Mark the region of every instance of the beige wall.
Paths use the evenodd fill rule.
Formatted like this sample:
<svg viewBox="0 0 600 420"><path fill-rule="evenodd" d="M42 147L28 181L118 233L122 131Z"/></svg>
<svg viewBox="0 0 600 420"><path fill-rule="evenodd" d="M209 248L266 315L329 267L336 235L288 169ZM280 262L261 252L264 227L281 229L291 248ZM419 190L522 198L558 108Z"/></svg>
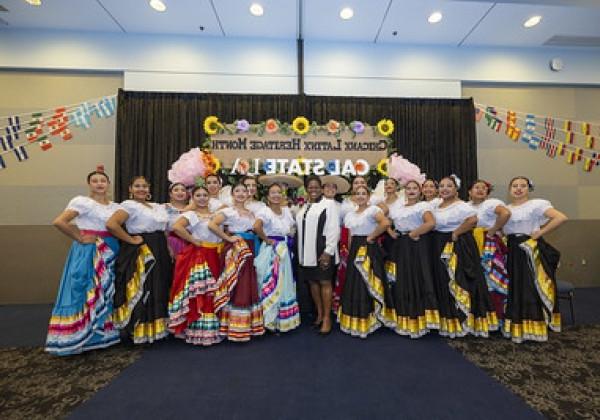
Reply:
<svg viewBox="0 0 600 420"><path fill-rule="evenodd" d="M3 155L8 168L0 172L0 195L3 203L11 203L0 207L0 225L46 225L61 211L72 196L77 194L86 193L85 176L99 163L103 163L109 175L114 173L114 143L116 117L101 119L92 116L92 127L86 130L77 128L72 129L75 138L65 142L60 137L52 138L53 148L47 151L42 151L37 144L26 147L30 159L20 164L13 154ZM4 116L48 109L64 104L71 104L89 99L117 93L122 84L122 74L84 74L32 72L0 71L0 115ZM5 126L7 121L1 120L0 126Z"/></svg>
<svg viewBox="0 0 600 420"><path fill-rule="evenodd" d="M51 302L54 298L70 241L49 225L54 217L60 213L73 196L87 193L85 177L99 163L104 163L107 173L114 174L115 123L117 118L99 119L93 117L91 129L73 129L74 138L66 143L59 138L52 140L54 147L44 153L37 144L28 147L29 160L19 163L13 154L3 155L7 168L0 172L0 262L0 303L30 303ZM41 110L117 93L123 82L121 74L68 73L45 72L0 71L0 116L11 115ZM0 126L5 126L7 121L0 121Z"/></svg>
<svg viewBox="0 0 600 420"><path fill-rule="evenodd" d="M569 166L565 161L565 157L548 158L543 151L531 151L524 143L514 142L506 137L503 130L496 134L482 120L477 126L479 175L496 185L495 197L507 200L507 184L512 176L521 175L529 176L536 186L533 196L550 200L556 208L567 214L571 221L547 237L562 253L559 276L578 285L600 285L600 279L597 275L600 270L600 248L598 242L600 235L600 169L596 166L591 173L583 171L581 161ZM463 97L474 97L475 102L541 115L546 115L600 123L600 88L580 87L518 86L502 85L463 85ZM581 146L581 138L576 138Z"/></svg>

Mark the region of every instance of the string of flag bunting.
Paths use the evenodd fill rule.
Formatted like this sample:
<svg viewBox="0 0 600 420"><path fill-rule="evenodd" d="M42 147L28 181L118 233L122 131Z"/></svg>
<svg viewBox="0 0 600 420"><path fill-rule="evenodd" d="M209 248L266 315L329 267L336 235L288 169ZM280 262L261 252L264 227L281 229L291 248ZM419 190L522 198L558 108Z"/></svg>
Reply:
<svg viewBox="0 0 600 420"><path fill-rule="evenodd" d="M78 103L60 106L44 110L0 117L0 170L7 168L5 156L13 154L19 163L30 159L26 148L36 144L44 151L48 151L53 147L52 140L59 138L63 141L69 141L73 139L74 135L71 129L75 127L88 130L92 125L92 117L103 118L108 118L114 115L116 111L116 94L99 98L91 99Z"/></svg>
<svg viewBox="0 0 600 420"><path fill-rule="evenodd" d="M576 162L583 162L583 171L590 172L596 166L600 166L600 156L597 150L597 140L600 136L600 123L592 123L584 121L575 121L562 118L532 114L489 105L475 103L475 118L477 122L484 121L488 127L498 133L502 131L510 139L528 146L528 148L535 151L540 150L545 152L546 156L553 159L559 156L564 156L567 163L572 165Z"/></svg>

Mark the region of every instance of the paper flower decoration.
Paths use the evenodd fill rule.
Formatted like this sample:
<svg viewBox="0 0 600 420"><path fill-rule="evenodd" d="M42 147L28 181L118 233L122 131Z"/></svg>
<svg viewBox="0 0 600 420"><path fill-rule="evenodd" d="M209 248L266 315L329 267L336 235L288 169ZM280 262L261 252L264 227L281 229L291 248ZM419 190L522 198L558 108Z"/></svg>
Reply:
<svg viewBox="0 0 600 420"><path fill-rule="evenodd" d="M388 175L388 166L389 160L386 158L382 158L378 163L376 169L377 167L378 174L379 172L382 176L387 177Z"/></svg>
<svg viewBox="0 0 600 420"><path fill-rule="evenodd" d="M270 134L274 134L278 132L279 126L278 122L274 119L270 119L266 121L265 126L265 131Z"/></svg>
<svg viewBox="0 0 600 420"><path fill-rule="evenodd" d="M332 134L334 134L338 132L340 128L340 124L338 121L331 119L327 124L327 131Z"/></svg>
<svg viewBox="0 0 600 420"><path fill-rule="evenodd" d="M361 134L364 132L365 128L364 124L360 121L352 121L349 125L350 129L355 133L357 134Z"/></svg>
<svg viewBox="0 0 600 420"><path fill-rule="evenodd" d="M304 117L300 116L295 118L292 123L292 128L295 133L299 135L302 135L307 134L310 128L310 123L308 119Z"/></svg>
<svg viewBox="0 0 600 420"><path fill-rule="evenodd" d="M381 119L377 124L377 129L380 134L384 136L389 136L393 133L394 129L394 125L392 121L388 119Z"/></svg>
<svg viewBox="0 0 600 420"><path fill-rule="evenodd" d="M198 148L194 148L184 153L174 162L171 168L168 172L168 178L171 183L180 182L187 186L192 186L195 184L196 178L203 177L207 174L207 169L204 158L204 153Z"/></svg>
<svg viewBox="0 0 600 420"><path fill-rule="evenodd" d="M244 119L240 120L235 121L236 129L239 132L248 132L250 128L250 125L248 121Z"/></svg>
<svg viewBox="0 0 600 420"><path fill-rule="evenodd" d="M219 129L222 129L222 125L219 121L218 117L214 116L208 116L204 121L203 127L206 134L211 135L218 133Z"/></svg>
<svg viewBox="0 0 600 420"><path fill-rule="evenodd" d="M408 160L394 153L390 156L388 164L388 176L397 180L401 185L405 185L409 181L414 180L421 184L425 181L426 175L422 173L419 167Z"/></svg>
<svg viewBox="0 0 600 420"><path fill-rule="evenodd" d="M206 168L206 175L211 174L216 174L219 170L221 168L221 164L219 159L215 157L212 153L204 151L202 157L204 164Z"/></svg>
<svg viewBox="0 0 600 420"><path fill-rule="evenodd" d="M238 163L238 164L236 169L239 174L243 175L247 175L250 168L250 163L245 159L241 159Z"/></svg>

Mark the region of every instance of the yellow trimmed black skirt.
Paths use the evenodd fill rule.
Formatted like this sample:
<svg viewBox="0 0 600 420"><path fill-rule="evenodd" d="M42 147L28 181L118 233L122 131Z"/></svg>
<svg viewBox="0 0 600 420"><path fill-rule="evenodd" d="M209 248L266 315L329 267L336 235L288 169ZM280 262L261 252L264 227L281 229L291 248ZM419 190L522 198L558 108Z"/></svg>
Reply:
<svg viewBox="0 0 600 420"><path fill-rule="evenodd" d="M472 234L468 232L460 236L456 242L452 242L452 232L434 232L433 238L433 256L439 255L439 263L434 262L434 272L440 317L440 334L452 338L463 336L469 333L477 336L488 337L490 331L498 330L498 322L493 303L489 294L485 277L480 261L478 249Z"/></svg>
<svg viewBox="0 0 600 420"><path fill-rule="evenodd" d="M398 334L410 336L412 338L418 338L428 333L430 329L439 329L440 321L436 295L434 287L434 280L432 266L431 246L432 234L424 234L416 241L412 239L406 234L399 233L399 237L395 240L390 237L391 241L387 247L389 254L386 259L385 268L392 295L393 321L391 327Z"/></svg>
<svg viewBox="0 0 600 420"><path fill-rule="evenodd" d="M561 331L561 320L558 303L555 273L560 259L560 253L543 239L533 240L527 235L514 235L508 235L508 250L507 269L510 280L503 332L504 336L518 343L529 340L534 341L548 341L548 328L556 332Z"/></svg>
<svg viewBox="0 0 600 420"><path fill-rule="evenodd" d="M129 339L137 344L148 343L164 338L168 335L168 323L169 319L168 308L169 294L173 273L171 259L169 255L165 233L160 231L140 234L144 240L143 244L139 245L122 244L116 263L115 291L114 304L114 323L121 331L122 338Z"/></svg>
<svg viewBox="0 0 600 420"><path fill-rule="evenodd" d="M380 244L375 243L369 245L366 241L366 236L352 236L345 282L338 311L338 320L342 331L351 335L365 338L371 333L380 328L382 324L391 325L393 318L393 309L387 306L386 302L392 302L391 292L385 280L384 257Z"/></svg>

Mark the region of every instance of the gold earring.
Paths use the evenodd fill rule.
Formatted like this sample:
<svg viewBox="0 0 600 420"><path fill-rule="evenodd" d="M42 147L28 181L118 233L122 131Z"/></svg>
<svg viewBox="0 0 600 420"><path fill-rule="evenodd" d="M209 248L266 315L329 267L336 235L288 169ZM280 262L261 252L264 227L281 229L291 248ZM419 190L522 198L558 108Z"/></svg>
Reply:
<svg viewBox="0 0 600 420"><path fill-rule="evenodd" d="M130 191L129 195L129 199L133 199L133 195Z"/></svg>
<svg viewBox="0 0 600 420"><path fill-rule="evenodd" d="M148 193L146 197L146 201L150 201L152 198L152 194L150 193Z"/></svg>

